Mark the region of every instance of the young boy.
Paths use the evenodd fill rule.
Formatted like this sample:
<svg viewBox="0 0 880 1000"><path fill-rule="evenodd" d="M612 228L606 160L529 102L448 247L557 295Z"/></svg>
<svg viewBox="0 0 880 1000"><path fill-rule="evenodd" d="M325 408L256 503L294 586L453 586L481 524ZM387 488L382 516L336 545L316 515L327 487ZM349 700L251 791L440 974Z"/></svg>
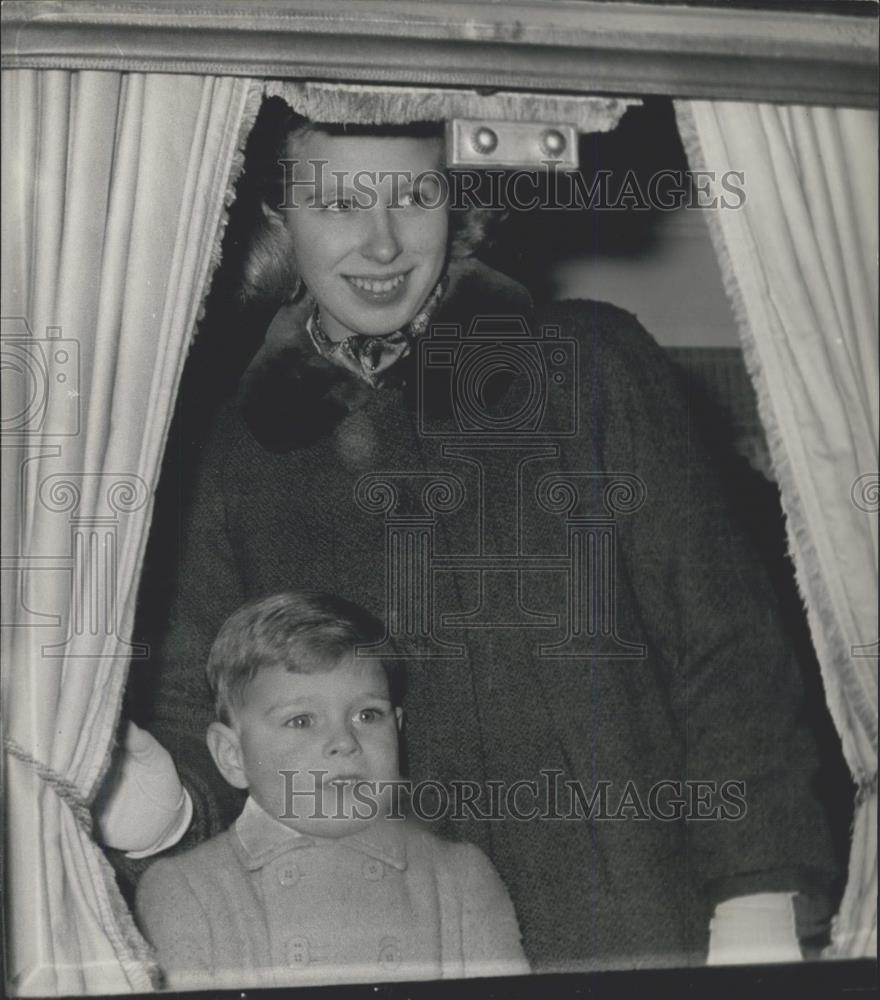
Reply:
<svg viewBox="0 0 880 1000"><path fill-rule="evenodd" d="M378 622L353 603L329 595L290 592L246 604L225 622L211 650L207 670L218 713L207 734L210 752L227 781L250 792L244 811L231 829L184 854L155 862L139 883L136 908L143 931L155 947L169 988L234 987L518 974L529 971L510 898L488 859L473 845L444 842L413 821L400 819L400 804L385 785L399 780L400 677L394 662L357 654L356 647L376 643L384 634Z"/></svg>

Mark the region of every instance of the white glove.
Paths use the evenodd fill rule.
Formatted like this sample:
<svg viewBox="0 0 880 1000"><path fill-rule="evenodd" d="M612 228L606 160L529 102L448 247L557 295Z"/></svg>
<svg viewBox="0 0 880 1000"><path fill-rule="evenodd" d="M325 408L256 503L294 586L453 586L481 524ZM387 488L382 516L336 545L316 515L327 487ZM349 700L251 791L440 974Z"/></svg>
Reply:
<svg viewBox="0 0 880 1000"><path fill-rule="evenodd" d="M761 893L731 899L719 904L710 923L710 935L707 965L723 965L797 962L803 959L796 933L792 893Z"/></svg>
<svg viewBox="0 0 880 1000"><path fill-rule="evenodd" d="M193 806L190 796L183 787L170 754L151 734L128 721L123 747L117 747L111 766L96 800L94 811L102 840L108 846L125 851L130 858L146 857L172 846L181 838L191 822Z"/></svg>

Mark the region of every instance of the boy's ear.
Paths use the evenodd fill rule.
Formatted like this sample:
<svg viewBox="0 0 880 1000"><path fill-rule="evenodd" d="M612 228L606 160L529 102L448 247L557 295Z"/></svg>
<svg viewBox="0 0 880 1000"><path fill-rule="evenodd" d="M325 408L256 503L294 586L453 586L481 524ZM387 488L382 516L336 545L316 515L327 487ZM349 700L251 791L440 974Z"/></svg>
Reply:
<svg viewBox="0 0 880 1000"><path fill-rule="evenodd" d="M403 708L399 706L394 708L394 712L396 719L397 724L398 732L400 732L402 728L404 713Z"/></svg>
<svg viewBox="0 0 880 1000"><path fill-rule="evenodd" d="M207 745L216 765L227 782L237 788L245 789L250 786L244 769L240 742L237 734L233 728L219 721L214 721L209 726L207 732Z"/></svg>

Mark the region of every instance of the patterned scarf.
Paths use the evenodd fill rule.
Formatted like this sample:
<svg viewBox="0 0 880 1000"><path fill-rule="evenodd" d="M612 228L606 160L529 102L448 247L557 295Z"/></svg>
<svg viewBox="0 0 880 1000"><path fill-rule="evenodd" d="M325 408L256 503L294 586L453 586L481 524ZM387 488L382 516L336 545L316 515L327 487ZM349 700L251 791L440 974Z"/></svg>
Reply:
<svg viewBox="0 0 880 1000"><path fill-rule="evenodd" d="M305 327L317 352L326 359L350 371L373 388L381 388L397 384L400 380L400 370L397 363L411 353L413 342L427 330L430 319L444 293L446 286L445 278L441 278L421 309L405 328L383 335L352 335L341 341L335 342L328 338L321 324L320 313L317 304Z"/></svg>

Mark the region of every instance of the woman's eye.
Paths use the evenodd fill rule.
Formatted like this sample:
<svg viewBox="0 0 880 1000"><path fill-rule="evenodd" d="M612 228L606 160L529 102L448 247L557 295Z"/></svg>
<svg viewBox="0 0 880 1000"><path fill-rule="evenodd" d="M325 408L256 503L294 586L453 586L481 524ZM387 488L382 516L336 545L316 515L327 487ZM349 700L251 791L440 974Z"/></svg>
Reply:
<svg viewBox="0 0 880 1000"><path fill-rule="evenodd" d="M437 204L437 192L430 186L425 186L421 185L400 196L399 203L400 207L424 207L428 202L434 208Z"/></svg>
<svg viewBox="0 0 880 1000"><path fill-rule="evenodd" d="M441 203L443 199L443 193L439 185L434 180L426 179L415 186L408 195L403 197L410 199L403 203L420 207L437 208Z"/></svg>
<svg viewBox="0 0 880 1000"><path fill-rule="evenodd" d="M323 204L321 207L330 212L341 213L349 211L355 207L354 203L350 201L341 199L337 199Z"/></svg>
<svg viewBox="0 0 880 1000"><path fill-rule="evenodd" d="M313 721L311 716L307 715L298 715L287 720L284 724L286 728L301 729L305 729L310 727Z"/></svg>

